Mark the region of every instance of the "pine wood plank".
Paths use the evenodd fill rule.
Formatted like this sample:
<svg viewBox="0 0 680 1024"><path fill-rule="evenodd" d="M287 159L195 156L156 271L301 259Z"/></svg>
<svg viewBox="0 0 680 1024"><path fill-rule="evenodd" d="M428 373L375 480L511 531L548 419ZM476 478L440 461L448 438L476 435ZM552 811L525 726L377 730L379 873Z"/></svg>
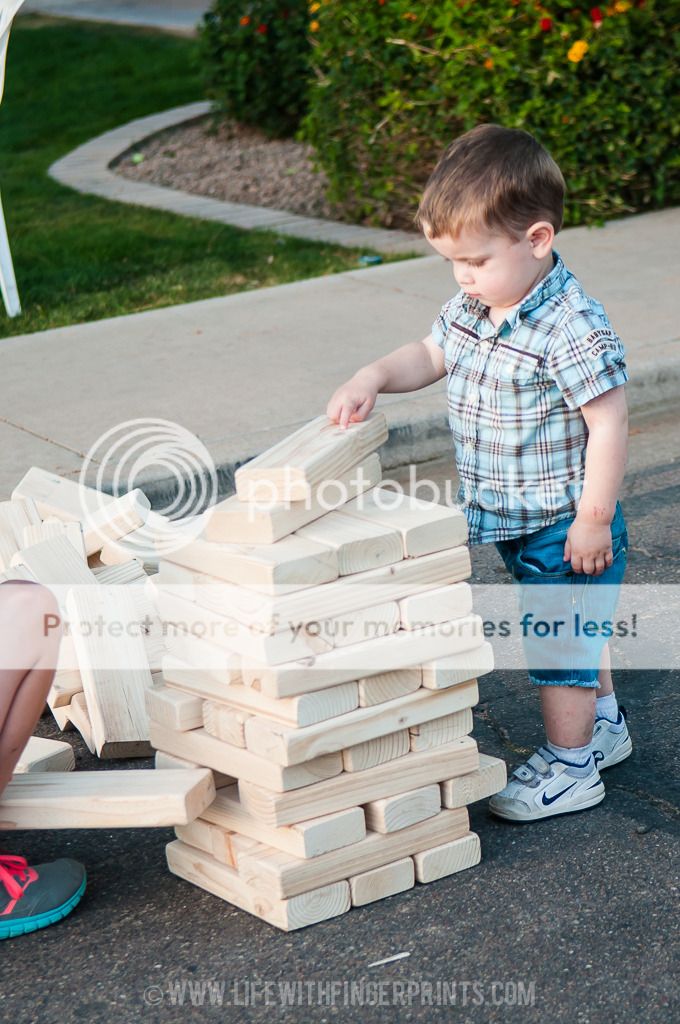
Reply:
<svg viewBox="0 0 680 1024"><path fill-rule="evenodd" d="M419 753L411 752L395 762L388 762L364 773L344 773L337 778L328 779L294 792L276 793L259 784L240 778L238 784L241 803L252 816L268 824L278 826L289 825L309 818L369 802L474 771L478 765L477 745L471 737L464 737L436 750Z"/></svg>
<svg viewBox="0 0 680 1024"><path fill-rule="evenodd" d="M479 839L476 833L471 832L456 839L417 853L413 856L416 878L419 883L428 883L461 871L478 864L481 860L481 847Z"/></svg>
<svg viewBox="0 0 680 1024"><path fill-rule="evenodd" d="M14 563L24 565L38 581L48 586L77 584L85 586L96 585L96 578L67 536L63 534L43 541L28 548L22 549L14 555Z"/></svg>
<svg viewBox="0 0 680 1024"><path fill-rule="evenodd" d="M419 628L425 625L454 619L468 615L472 610L472 589L468 583L460 582L404 598L399 603L401 628L410 629Z"/></svg>
<svg viewBox="0 0 680 1024"><path fill-rule="evenodd" d="M157 770L180 769L194 769L202 767L201 765L173 755L157 750L154 756L154 766ZM235 785L237 780L233 777L211 769L216 790L227 786L231 786Z"/></svg>
<svg viewBox="0 0 680 1024"><path fill-rule="evenodd" d="M329 547L335 550L337 555L339 577L391 564L402 560L403 556L401 534L395 529L345 514L341 509L328 513L311 524L297 530L295 535Z"/></svg>
<svg viewBox="0 0 680 1024"><path fill-rule="evenodd" d="M12 492L12 500L32 500L41 518L53 516L66 522L83 520L85 513L93 513L115 499L95 489L37 467L31 467Z"/></svg>
<svg viewBox="0 0 680 1024"><path fill-rule="evenodd" d="M404 557L415 557L464 544L467 540L467 521L461 509L448 507L435 502L423 501L404 492L399 492L387 487L376 487L347 503L343 510L348 515L397 529L402 537Z"/></svg>
<svg viewBox="0 0 680 1024"><path fill-rule="evenodd" d="M20 549L28 548L56 536L65 535L83 561L86 557L81 523L75 522L65 523L56 519L32 524L24 527Z"/></svg>
<svg viewBox="0 0 680 1024"><path fill-rule="evenodd" d="M503 760L480 753L479 758L479 767L472 772L463 776L442 781L441 786L442 806L449 808L453 808L467 805L494 795L505 787L507 780L507 769Z"/></svg>
<svg viewBox="0 0 680 1024"><path fill-rule="evenodd" d="M414 727L410 731L410 749L414 751L424 751L450 742L460 736L469 734L473 728L473 717L471 709L465 709L454 714L445 716L437 720Z"/></svg>
<svg viewBox="0 0 680 1024"><path fill-rule="evenodd" d="M29 526L40 524L41 520L34 502L30 499L18 499L0 502L0 534L6 535L14 544L17 551L24 546L23 539L24 530Z"/></svg>
<svg viewBox="0 0 680 1024"><path fill-rule="evenodd" d="M280 901L253 888L241 879L237 871L227 865L221 864L204 852L195 849L176 840L166 847L168 866L172 873L227 901L251 914L284 931L292 931L345 913L350 907L349 883L343 881L305 893L293 899Z"/></svg>
<svg viewBox="0 0 680 1024"><path fill-rule="evenodd" d="M439 785L435 783L386 798L366 803L364 809L367 827L373 831L385 834L396 831L435 816L441 809L441 795Z"/></svg>
<svg viewBox="0 0 680 1024"><path fill-rule="evenodd" d="M218 861L236 869L236 858L231 845L230 839L232 834L199 818L185 825L175 826L175 836L184 843L206 853Z"/></svg>
<svg viewBox="0 0 680 1024"><path fill-rule="evenodd" d="M349 772L363 771L381 764L404 756L410 749L408 729L403 729L348 747L342 751L344 771Z"/></svg>
<svg viewBox="0 0 680 1024"><path fill-rule="evenodd" d="M248 751L228 744L212 736L203 728L184 732L173 731L151 720L150 725L150 739L154 748L168 752L241 779L260 783L269 792L285 792L301 787L306 787L340 774L342 770L342 760L339 753L329 754L303 764L286 767L274 764ZM476 760L469 767L470 772L476 765Z"/></svg>
<svg viewBox="0 0 680 1024"><path fill-rule="evenodd" d="M244 544L273 543L342 505L364 491L375 486L381 480L381 466L379 456L374 453L357 465L338 476L336 481L323 480L313 491L312 497L306 501L257 504L241 501L236 494L213 506L208 515L205 533L207 540Z"/></svg>
<svg viewBox="0 0 680 1024"><path fill-rule="evenodd" d="M119 540L139 529L145 522L150 510L150 501L140 489L133 489L127 493L108 502L95 512L88 514L83 521L83 533L85 549L88 556L102 549L107 542Z"/></svg>
<svg viewBox="0 0 680 1024"><path fill-rule="evenodd" d="M413 692L420 688L422 680L422 672L420 666L415 666L405 669L398 669L366 677L358 680L359 706L368 707L401 697Z"/></svg>
<svg viewBox="0 0 680 1024"><path fill-rule="evenodd" d="M245 736L245 727L247 720L253 716L241 710L228 707L218 703L205 700L202 704L203 712L203 725L209 734L228 743L245 749L246 745Z"/></svg>
<svg viewBox="0 0 680 1024"><path fill-rule="evenodd" d="M435 655L435 660L422 661L422 686L427 689L436 690L458 685L465 678L469 678L471 674L478 678L494 669L493 649L488 642L483 642L480 646L449 656L440 657Z"/></svg>
<svg viewBox="0 0 680 1024"><path fill-rule="evenodd" d="M212 773L206 769L156 772L151 770L33 773L13 779L0 798L0 829L30 829L159 827L185 823L200 815L215 797Z"/></svg>
<svg viewBox="0 0 680 1024"><path fill-rule="evenodd" d="M374 411L367 419L359 423L352 423L344 430L324 416L315 418L277 444L238 469L235 474L235 485L238 498L244 501L269 501L306 500L311 496L312 488L327 480L336 478L364 459L388 439L388 431L384 413Z"/></svg>
<svg viewBox="0 0 680 1024"><path fill-rule="evenodd" d="M168 687L154 687L145 691L145 704L147 713L150 718L169 728L184 731L202 727L203 723L203 702L200 698L186 694Z"/></svg>
<svg viewBox="0 0 680 1024"><path fill-rule="evenodd" d="M73 749L69 743L36 736L31 736L27 743L14 770L14 774L21 774L52 771L68 772L73 770L75 766L75 757Z"/></svg>
<svg viewBox="0 0 680 1024"><path fill-rule="evenodd" d="M192 669L203 674L208 674L218 683L226 687L243 682L240 668L241 660L239 656L230 652L206 639L178 630L168 628L166 636L167 666L175 674L189 665ZM162 665L166 665L165 657Z"/></svg>
<svg viewBox="0 0 680 1024"><path fill-rule="evenodd" d="M90 753L106 757L113 757L118 756L116 749L111 750L106 744L102 747L103 754L99 754L96 745L84 691L73 695L68 710L64 714L68 722L78 730ZM61 709L52 709L54 716Z"/></svg>
<svg viewBox="0 0 680 1024"><path fill-rule="evenodd" d="M92 570L99 584L110 585L114 584L121 585L127 585L139 583L145 583L148 578L141 562L136 559L132 559L115 565L106 565Z"/></svg>
<svg viewBox="0 0 680 1024"><path fill-rule="evenodd" d="M406 857L399 860L357 875L352 876L348 879L350 887L352 906L362 906L413 888L415 884L414 862L411 857Z"/></svg>

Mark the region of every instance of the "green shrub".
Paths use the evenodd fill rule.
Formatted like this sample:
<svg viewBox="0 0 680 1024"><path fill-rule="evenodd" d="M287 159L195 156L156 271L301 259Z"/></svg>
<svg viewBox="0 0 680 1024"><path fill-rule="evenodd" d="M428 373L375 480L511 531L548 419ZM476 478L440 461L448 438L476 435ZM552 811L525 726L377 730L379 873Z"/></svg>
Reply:
<svg viewBox="0 0 680 1024"><path fill-rule="evenodd" d="M305 111L309 71L308 4L299 0L215 0L203 20L200 35L200 51L209 95L223 112L241 122L258 126L272 136L288 136L296 130Z"/></svg>
<svg viewBox="0 0 680 1024"><path fill-rule="evenodd" d="M440 153L453 138L482 121L530 130L551 152L564 173L568 188L565 223L575 225L679 202L677 73L678 61L677 3L660 0L615 3L611 8L577 7L576 0L545 0L544 4L521 0L342 0L326 0L318 11L311 58L317 72L303 129L331 183L331 197L352 218L395 226L411 226L420 191Z"/></svg>

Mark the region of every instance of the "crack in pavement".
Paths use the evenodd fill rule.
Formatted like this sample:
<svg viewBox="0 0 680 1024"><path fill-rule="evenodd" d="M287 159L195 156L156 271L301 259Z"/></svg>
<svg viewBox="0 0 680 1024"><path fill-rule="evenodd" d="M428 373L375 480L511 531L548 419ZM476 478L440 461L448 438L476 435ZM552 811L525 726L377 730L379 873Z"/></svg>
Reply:
<svg viewBox="0 0 680 1024"><path fill-rule="evenodd" d="M43 441L60 448L83 459L87 458L87 453L82 452L64 443L60 442L38 432L14 422L4 416L0 416L0 422L11 427ZM93 459L90 461L98 461Z"/></svg>

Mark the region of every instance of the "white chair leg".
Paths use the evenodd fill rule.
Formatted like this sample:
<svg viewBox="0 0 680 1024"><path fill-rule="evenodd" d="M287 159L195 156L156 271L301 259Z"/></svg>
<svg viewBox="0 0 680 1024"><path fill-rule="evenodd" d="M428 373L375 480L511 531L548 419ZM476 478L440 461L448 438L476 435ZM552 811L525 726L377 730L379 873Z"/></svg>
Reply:
<svg viewBox="0 0 680 1024"><path fill-rule="evenodd" d="M17 317L21 312L21 307L16 282L3 211L1 197L0 200L0 288L8 317Z"/></svg>

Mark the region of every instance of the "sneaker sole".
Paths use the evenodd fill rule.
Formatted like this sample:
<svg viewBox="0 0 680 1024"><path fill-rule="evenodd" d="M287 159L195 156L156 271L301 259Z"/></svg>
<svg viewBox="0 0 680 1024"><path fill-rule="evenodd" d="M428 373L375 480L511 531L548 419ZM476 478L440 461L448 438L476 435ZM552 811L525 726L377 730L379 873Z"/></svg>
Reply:
<svg viewBox="0 0 680 1024"><path fill-rule="evenodd" d="M605 796L604 785L602 791L588 800L557 810L548 810L544 813L535 813L524 815L520 812L515 812L498 809L489 804L489 810L496 816L505 820L523 823L527 823L565 814L572 813L591 808L602 802Z"/></svg>
<svg viewBox="0 0 680 1024"><path fill-rule="evenodd" d="M628 757L632 752L632 741L629 735L626 741L619 747L612 751L610 755L597 763L598 771L602 771L619 763Z"/></svg>
<svg viewBox="0 0 680 1024"><path fill-rule="evenodd" d="M62 905L45 913L11 921L0 925L0 940L11 938L32 932L56 923L66 917L78 904L85 890L87 879L84 878L78 890Z"/></svg>

